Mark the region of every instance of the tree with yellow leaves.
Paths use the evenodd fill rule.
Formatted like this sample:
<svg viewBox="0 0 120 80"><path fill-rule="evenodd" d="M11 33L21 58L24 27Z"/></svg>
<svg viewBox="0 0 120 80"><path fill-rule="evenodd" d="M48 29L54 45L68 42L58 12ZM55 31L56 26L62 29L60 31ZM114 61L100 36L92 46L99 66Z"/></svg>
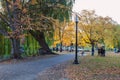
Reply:
<svg viewBox="0 0 120 80"><path fill-rule="evenodd" d="M105 45L105 42L104 42L107 35L106 36L107 31L111 30L112 29L113 21L111 18L107 17L103 17L96 15L94 10L89 10L91 11L87 10L83 10L80 15L81 15L80 18L79 27L81 31L80 33L81 33L83 38L86 43L91 44L91 48L92 46L91 51L92 51L91 55L94 56L94 48L96 44L97 46L97 43L101 43Z"/></svg>
<svg viewBox="0 0 120 80"><path fill-rule="evenodd" d="M57 24L55 28L55 32L54 39L56 44L61 44L60 45L60 51L62 51L62 45L67 46L68 44L69 46L71 42L73 42L72 38L73 40L73 36L74 32L73 34L74 29L73 24L75 23L71 22L67 22L65 19L64 22L57 21L57 23L55 24ZM56 43L56 42L57 42L58 43Z"/></svg>

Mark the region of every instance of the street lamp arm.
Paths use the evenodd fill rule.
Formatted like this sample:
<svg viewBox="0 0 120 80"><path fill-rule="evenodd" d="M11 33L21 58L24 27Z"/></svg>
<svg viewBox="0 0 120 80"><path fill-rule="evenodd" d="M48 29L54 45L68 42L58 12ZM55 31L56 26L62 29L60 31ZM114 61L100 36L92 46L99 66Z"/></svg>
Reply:
<svg viewBox="0 0 120 80"><path fill-rule="evenodd" d="M77 15L79 19L82 17L78 12L72 11L71 10L72 14Z"/></svg>

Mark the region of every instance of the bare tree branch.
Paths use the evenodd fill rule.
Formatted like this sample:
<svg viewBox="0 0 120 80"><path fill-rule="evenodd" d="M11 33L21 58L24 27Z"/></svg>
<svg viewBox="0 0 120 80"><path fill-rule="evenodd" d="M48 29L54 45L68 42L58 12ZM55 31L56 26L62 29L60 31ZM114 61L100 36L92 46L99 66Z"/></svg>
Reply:
<svg viewBox="0 0 120 80"><path fill-rule="evenodd" d="M6 24L10 25L9 21L8 21L6 17L5 19L5 17L0 11L0 19L4 21Z"/></svg>
<svg viewBox="0 0 120 80"><path fill-rule="evenodd" d="M13 25L12 18L10 14L11 12L10 11L9 4L7 0L4 1L6 1L6 5L8 13L9 21L10 25L9 25L13 31L14 30L16 29L13 27Z"/></svg>

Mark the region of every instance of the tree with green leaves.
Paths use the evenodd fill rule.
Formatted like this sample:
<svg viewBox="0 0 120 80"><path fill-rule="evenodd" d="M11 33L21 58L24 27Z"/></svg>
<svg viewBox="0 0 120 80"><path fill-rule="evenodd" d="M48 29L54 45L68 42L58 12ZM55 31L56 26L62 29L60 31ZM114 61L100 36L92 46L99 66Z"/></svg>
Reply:
<svg viewBox="0 0 120 80"><path fill-rule="evenodd" d="M52 53L47 44L46 45L45 36L44 34L47 33L51 34L53 33L55 28L53 27L56 27L52 24L56 24L55 23L54 19L59 19L61 22L65 20L63 19L69 20L69 19L71 15L71 11L70 11L72 8L73 1L71 0L61 0L63 1L59 0L36 0L34 4L29 5L28 10L29 8L28 15L29 13L29 18L33 20L30 21L30 24L31 30L29 31L39 43L43 50L44 50L45 54L50 54ZM36 10L36 13L33 14L33 12L35 12ZM37 28L39 29L34 29Z"/></svg>
<svg viewBox="0 0 120 80"><path fill-rule="evenodd" d="M62 21L66 18L68 20L69 20L70 14L72 12L68 12L72 9L73 0L39 0L1 0L3 10L4 11L0 12L0 16L1 20L7 25L5 27L10 29L10 31L6 30L2 27L1 27L2 29L0 31L2 34L7 35L10 37L12 45L12 53L14 58L20 58L20 49L19 51L20 43L20 37L23 31L29 31L34 38L38 41L40 45L46 53L52 53L47 44L45 39L45 35L46 33L51 34L49 33L54 34L52 33L54 29L53 23L54 25L54 19L60 19L58 20Z"/></svg>

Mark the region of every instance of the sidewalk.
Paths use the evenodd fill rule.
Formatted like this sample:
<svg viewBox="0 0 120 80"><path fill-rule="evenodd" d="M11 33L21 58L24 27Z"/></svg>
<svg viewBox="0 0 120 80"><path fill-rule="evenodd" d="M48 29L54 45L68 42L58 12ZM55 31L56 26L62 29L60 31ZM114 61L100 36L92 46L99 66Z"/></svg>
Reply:
<svg viewBox="0 0 120 80"><path fill-rule="evenodd" d="M24 61L23 59L21 63L21 60L20 62L18 61L14 61L17 63L11 63L11 61L7 63L4 62L0 64L0 79L3 80L35 80L38 76L40 72L45 71L45 70L53 67L60 64L68 61L73 59L74 54L63 54L65 55L60 55L52 57L40 59L31 60L30 58L31 61L27 60L29 61ZM57 72L57 69L56 70Z"/></svg>

